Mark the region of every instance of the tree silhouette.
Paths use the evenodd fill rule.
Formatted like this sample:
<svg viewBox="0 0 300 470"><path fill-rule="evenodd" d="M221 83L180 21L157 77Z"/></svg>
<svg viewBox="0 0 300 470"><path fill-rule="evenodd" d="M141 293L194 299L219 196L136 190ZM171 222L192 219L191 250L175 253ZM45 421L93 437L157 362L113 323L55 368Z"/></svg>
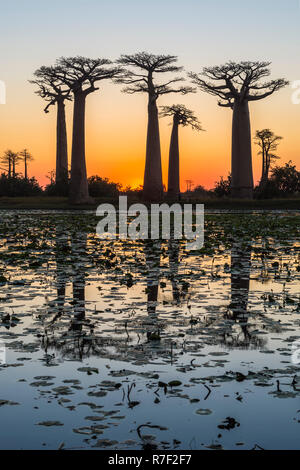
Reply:
<svg viewBox="0 0 300 470"><path fill-rule="evenodd" d="M158 303L159 283L161 271L161 244L160 240L156 245L151 244L146 241L143 244L143 249L145 257L145 262L147 269L147 311L149 316L153 319L157 318L157 314L156 311Z"/></svg>
<svg viewBox="0 0 300 470"><path fill-rule="evenodd" d="M85 149L85 117L86 99L88 95L98 90L95 84L100 81L114 78L121 72L121 68L109 66L112 64L110 60L98 58L99 59L92 59L79 56L58 59L56 66L56 77L62 84L67 86L72 92L74 96L74 107L73 130L72 146L71 169L70 196L70 201L76 204L91 203L91 198L89 197L86 166Z"/></svg>
<svg viewBox="0 0 300 470"><path fill-rule="evenodd" d="M28 177L28 162L35 160L26 148L19 153L20 161L21 159L24 163L24 177L27 181Z"/></svg>
<svg viewBox="0 0 300 470"><path fill-rule="evenodd" d="M8 178L11 178L12 172L12 159L11 155L12 151L8 150L1 156L1 162L6 168L7 166L6 170L8 174Z"/></svg>
<svg viewBox="0 0 300 470"><path fill-rule="evenodd" d="M272 181L275 186L279 192L279 194L283 194L286 195L291 194L295 194L300 192L300 173L297 169L295 165L294 166L291 160L282 167L278 166L272 169L271 176Z"/></svg>
<svg viewBox="0 0 300 470"><path fill-rule="evenodd" d="M249 62L229 62L222 66L218 66L205 68L201 74L190 73L189 75L193 82L198 85L200 89L219 98L219 106L228 107L233 110L232 147L232 196L240 198L253 198L253 173L252 166L251 133L249 109L249 102L257 101L268 97L288 84L287 80L281 79L263 82L262 79L270 75L270 62Z"/></svg>
<svg viewBox="0 0 300 470"><path fill-rule="evenodd" d="M256 349L264 347L267 341L256 334L258 324L254 322L254 316L252 312L252 316L249 322L250 314L248 306L249 298L250 283L252 264L252 248L251 244L247 246L241 246L239 242L234 242L231 249L231 263L230 272L231 270L230 295L231 300L224 317L226 320L230 319L231 325L223 334L223 339L221 343L226 344L227 347L238 349ZM261 319L261 312L259 316Z"/></svg>
<svg viewBox="0 0 300 470"><path fill-rule="evenodd" d="M199 131L203 130L200 123L192 111L187 108L183 105L174 105L170 106L163 106L160 115L164 117L173 116L173 125L171 137L169 156L168 188L168 196L173 199L180 199L180 169L179 146L179 141L178 134L179 126L191 126L195 130Z"/></svg>
<svg viewBox="0 0 300 470"><path fill-rule="evenodd" d="M9 179L10 178L15 178L16 176L16 167L18 164L20 160L19 154L14 152L10 149L5 151L3 156L1 158L1 162L5 165L7 165L7 170Z"/></svg>
<svg viewBox="0 0 300 470"><path fill-rule="evenodd" d="M56 183L63 191L66 188L68 180L68 161L67 136L65 110L65 100L71 100L70 89L62 84L57 75L58 71L56 67L47 67L43 66L34 72L35 80L31 81L31 83L39 87L36 93L48 103L44 110L47 114L51 106L57 104L57 130L56 159Z"/></svg>
<svg viewBox="0 0 300 470"><path fill-rule="evenodd" d="M264 186L267 182L269 178L269 173L271 165L274 160L277 160L281 157L279 157L273 153L277 150L279 143L283 138L274 134L270 129L264 129L260 131L256 131L255 142L261 149L259 153L262 157L262 174L260 182L260 187Z"/></svg>
<svg viewBox="0 0 300 470"><path fill-rule="evenodd" d="M45 175L47 179L51 180L50 181L50 185L53 185L55 182L55 170L51 170L46 174L48 175Z"/></svg>
<svg viewBox="0 0 300 470"><path fill-rule="evenodd" d="M129 94L138 93L148 93L148 129L147 134L146 157L143 195L145 200L160 200L163 195L163 190L160 140L158 114L157 101L160 96L172 93L186 94L195 91L192 87L179 85L177 88L176 84L183 81L183 78L176 77L162 83L154 81L154 74L175 73L180 72L184 68L174 65L178 60L176 56L168 55L155 55L145 52L142 52L131 55L122 55L117 62L122 65L128 67L116 81L128 86L123 90Z"/></svg>

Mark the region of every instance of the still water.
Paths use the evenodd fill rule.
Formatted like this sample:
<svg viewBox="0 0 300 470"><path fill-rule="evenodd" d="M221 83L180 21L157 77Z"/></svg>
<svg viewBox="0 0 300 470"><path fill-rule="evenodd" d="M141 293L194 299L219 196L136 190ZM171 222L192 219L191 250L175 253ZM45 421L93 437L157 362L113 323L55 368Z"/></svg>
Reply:
<svg viewBox="0 0 300 470"><path fill-rule="evenodd" d="M198 252L187 252L182 241L100 241L96 235L97 218L89 212L1 211L0 232L0 449L7 449L254 449L300 449L300 395L300 302L300 272L299 213L215 213L206 215L205 246Z"/></svg>

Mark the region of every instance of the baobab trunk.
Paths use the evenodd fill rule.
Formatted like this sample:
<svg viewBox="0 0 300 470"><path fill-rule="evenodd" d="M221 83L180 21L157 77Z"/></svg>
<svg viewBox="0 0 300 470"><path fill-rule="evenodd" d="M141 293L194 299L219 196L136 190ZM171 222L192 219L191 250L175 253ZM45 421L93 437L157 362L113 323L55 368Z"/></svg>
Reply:
<svg viewBox="0 0 300 470"><path fill-rule="evenodd" d="M26 181L28 179L27 168L27 158L25 154L24 159L24 175Z"/></svg>
<svg viewBox="0 0 300 470"><path fill-rule="evenodd" d="M244 99L241 103L237 99L234 104L233 115L232 138L232 196L235 198L244 198L253 199L253 176L252 161L251 138L250 116L249 111L248 101Z"/></svg>
<svg viewBox="0 0 300 470"><path fill-rule="evenodd" d="M174 200L178 200L180 196L180 175L179 152L179 145L178 130L179 126L178 117L174 116L172 133L171 137L169 157L168 187L168 196Z"/></svg>
<svg viewBox="0 0 300 470"><path fill-rule="evenodd" d="M268 182L269 178L270 169L271 165L271 157L269 153L269 152L270 151L266 152L266 162L265 177L266 183Z"/></svg>
<svg viewBox="0 0 300 470"><path fill-rule="evenodd" d="M261 180L259 185L261 189L265 187L266 183L267 183L269 170L268 169L268 157L267 152L263 144L262 156L263 154L263 164L262 175Z"/></svg>
<svg viewBox="0 0 300 470"><path fill-rule="evenodd" d="M269 177L270 168L270 164L269 157L268 158L268 162L267 160L266 167L265 178L266 182L268 181Z"/></svg>
<svg viewBox="0 0 300 470"><path fill-rule="evenodd" d="M160 139L158 115L158 111L156 103L156 98L149 96L148 113L148 127L147 138L146 161L144 177L144 183L143 196L146 201L160 201L163 196L163 184L162 179L161 156Z"/></svg>
<svg viewBox="0 0 300 470"><path fill-rule="evenodd" d="M68 178L68 164L67 141L66 121L65 112L65 105L63 100L58 100L57 105L57 141L56 164L56 184L67 184Z"/></svg>
<svg viewBox="0 0 300 470"><path fill-rule="evenodd" d="M83 92L74 92L74 107L73 132L71 166L70 200L70 202L77 204L86 204L92 202L91 198L89 196L87 176L85 154L85 110L86 94Z"/></svg>
<svg viewBox="0 0 300 470"><path fill-rule="evenodd" d="M262 154L262 174L260 182L260 186L262 186L264 181L265 173L265 152L264 147L263 145Z"/></svg>

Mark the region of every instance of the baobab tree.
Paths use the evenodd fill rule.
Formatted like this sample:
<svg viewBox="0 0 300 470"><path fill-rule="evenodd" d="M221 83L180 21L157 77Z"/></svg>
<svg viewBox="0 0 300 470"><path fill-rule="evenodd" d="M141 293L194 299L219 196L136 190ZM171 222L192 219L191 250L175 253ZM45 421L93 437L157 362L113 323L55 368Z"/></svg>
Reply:
<svg viewBox="0 0 300 470"><path fill-rule="evenodd" d="M253 172L252 165L251 132L249 108L249 103L266 98L282 88L288 84L287 80L282 79L267 81L262 81L262 78L270 76L270 62L249 62L229 62L222 66L218 66L205 68L201 74L190 73L189 75L193 82L202 90L210 94L220 98L219 106L232 108L233 112L232 139L232 196L238 198L253 198Z"/></svg>
<svg viewBox="0 0 300 470"><path fill-rule="evenodd" d="M27 181L28 177L28 162L33 161L34 159L33 157L27 149L23 149L19 154L20 160L22 160L24 163L24 177Z"/></svg>
<svg viewBox="0 0 300 470"><path fill-rule="evenodd" d="M65 104L65 100L71 100L71 90L58 80L57 73L58 71L56 67L47 67L43 66L34 72L35 80L29 82L39 87L36 93L48 103L44 110L46 114L49 113L49 107L57 105L56 147L56 174L55 181L59 190L65 191L67 186L68 178L68 159L67 138Z"/></svg>
<svg viewBox="0 0 300 470"><path fill-rule="evenodd" d="M259 153L262 157L262 174L260 182L260 187L264 187L267 182L269 177L269 173L271 165L274 160L278 160L280 157L273 153L277 150L278 145L283 138L274 134L270 129L264 129L260 131L256 131L255 142L261 149Z"/></svg>
<svg viewBox="0 0 300 470"><path fill-rule="evenodd" d="M128 67L116 81L128 86L123 90L129 94L138 93L146 93L148 96L148 123L146 153L143 194L145 200L160 200L163 195L163 189L159 125L157 101L160 96L172 93L179 93L184 95L191 92L196 91L191 86L175 86L179 82L183 82L183 78L177 77L168 80L162 83L154 81L154 74L174 73L181 72L184 68L175 65L178 60L176 56L168 55L155 55L145 52L141 52L131 55L122 55L117 62L122 65Z"/></svg>
<svg viewBox="0 0 300 470"><path fill-rule="evenodd" d="M57 60L55 75L59 82L69 88L73 94L74 100L73 134L72 143L71 171L70 194L70 202L77 204L89 203L93 201L89 196L86 165L85 150L85 118L86 100L87 96L100 89L94 85L100 81L114 78L121 72L121 68L111 66L112 62L106 59L92 59L79 56L75 57L61 58Z"/></svg>
<svg viewBox="0 0 300 470"><path fill-rule="evenodd" d="M1 158L1 162L5 165L7 165L8 178L15 178L16 176L16 167L18 164L20 159L19 154L9 149L10 150L5 151L3 156Z"/></svg>
<svg viewBox="0 0 300 470"><path fill-rule="evenodd" d="M51 170L46 174L48 175L45 175L48 180L49 178L50 184L50 185L54 185L55 183L56 174L55 170Z"/></svg>
<svg viewBox="0 0 300 470"><path fill-rule="evenodd" d="M177 201L180 197L180 169L179 146L179 126L189 126L193 129L199 131L203 130L199 121L192 111L183 105L174 105L170 106L163 106L160 115L164 117L173 116L173 124L170 144L169 159L168 184L168 196Z"/></svg>
<svg viewBox="0 0 300 470"><path fill-rule="evenodd" d="M19 163L20 159L19 154L14 152L9 151L10 153L12 164L12 177L15 178L17 174L16 173L16 167Z"/></svg>
<svg viewBox="0 0 300 470"><path fill-rule="evenodd" d="M11 150L7 150L1 157L1 162L5 167L5 171L7 171L8 178L11 178L12 174L12 155L11 157L12 152Z"/></svg>

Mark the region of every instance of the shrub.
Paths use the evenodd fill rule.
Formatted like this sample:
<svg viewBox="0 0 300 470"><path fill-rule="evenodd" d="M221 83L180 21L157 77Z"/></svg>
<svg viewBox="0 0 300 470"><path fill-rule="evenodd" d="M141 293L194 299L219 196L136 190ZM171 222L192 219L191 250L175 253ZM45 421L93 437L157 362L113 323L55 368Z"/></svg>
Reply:
<svg viewBox="0 0 300 470"><path fill-rule="evenodd" d="M275 185L279 192L283 195L292 195L300 192L300 172L297 170L295 164L294 166L290 160L288 163L281 167L277 165L272 171L271 176L271 180Z"/></svg>
<svg viewBox="0 0 300 470"><path fill-rule="evenodd" d="M230 196L231 190L231 174L229 174L227 179L225 179L222 177L221 176L220 180L215 183L215 188L214 186L213 192L217 197L221 197Z"/></svg>
<svg viewBox="0 0 300 470"><path fill-rule="evenodd" d="M69 193L69 182L65 183L57 183L53 182L46 186L46 187L44 191L45 195L50 196L54 196L67 197Z"/></svg>
<svg viewBox="0 0 300 470"><path fill-rule="evenodd" d="M263 184L264 185L260 184L257 188L256 186L254 193L256 198L260 199L264 199L293 196L300 192L300 172L297 170L295 165L293 165L291 161L283 166L277 166L273 168L270 179Z"/></svg>
<svg viewBox="0 0 300 470"><path fill-rule="evenodd" d="M42 193L42 189L37 181L34 177L27 179L17 176L13 178L9 178L5 173L0 176L0 197L24 197L40 195Z"/></svg>
<svg viewBox="0 0 300 470"><path fill-rule="evenodd" d="M102 178L96 175L97 176L92 176L88 179L89 193L91 197L117 197L121 189L121 185L117 183L112 182L107 178Z"/></svg>

